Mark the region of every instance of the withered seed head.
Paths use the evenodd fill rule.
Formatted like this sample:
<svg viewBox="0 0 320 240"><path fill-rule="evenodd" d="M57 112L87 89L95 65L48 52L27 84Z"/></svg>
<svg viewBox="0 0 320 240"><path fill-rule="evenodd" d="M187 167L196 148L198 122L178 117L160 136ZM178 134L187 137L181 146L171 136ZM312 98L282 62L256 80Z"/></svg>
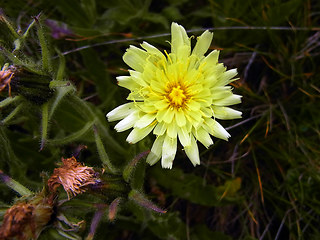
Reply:
<svg viewBox="0 0 320 240"><path fill-rule="evenodd" d="M71 157L66 159L62 158L63 165L60 167L55 169L48 181L48 186L50 191L56 192L59 185L62 185L68 196L68 199L70 199L70 194L75 196L84 192L87 190L87 186L95 184L98 179L94 170L90 167L85 166L77 161L75 157Z"/></svg>
<svg viewBox="0 0 320 240"><path fill-rule="evenodd" d="M21 201L17 203L7 210L4 216L3 222L0 228L0 239L4 239L8 240L15 239L21 240L36 239L47 224L50 220L53 212L53 207L54 203L52 194L50 197L44 197L41 193L36 195L32 198L27 200Z"/></svg>

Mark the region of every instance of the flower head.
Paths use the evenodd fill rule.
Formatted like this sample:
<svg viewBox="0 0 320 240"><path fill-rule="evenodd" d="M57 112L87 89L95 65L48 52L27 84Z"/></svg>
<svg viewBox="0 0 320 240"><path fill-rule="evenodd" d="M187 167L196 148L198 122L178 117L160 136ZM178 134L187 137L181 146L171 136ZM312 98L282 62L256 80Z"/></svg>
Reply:
<svg viewBox="0 0 320 240"><path fill-rule="evenodd" d="M191 41L184 28L176 23L172 23L171 29L172 33L171 52L163 54L153 46L145 42L141 44L142 49L131 45L123 57L124 61L134 70L129 70L130 76L121 76L117 78L119 85L131 91L127 99L132 101L118 107L107 114L109 121L121 120L114 128L120 132L133 128L126 140L130 143L136 143L152 132L157 137L147 158L149 164L154 164L161 158L162 167L171 168L175 157L178 138L188 157L194 166L200 163L198 146L196 142L200 141L207 149L213 142L210 135L226 140L231 136L215 119L232 119L242 117L240 112L227 107L241 102L241 96L232 93L232 88L228 84L235 80L237 73L236 69L226 70L223 64L218 62L219 51L213 51L205 57L205 55L211 43L213 34L206 30L198 39L195 46L191 52Z"/></svg>
<svg viewBox="0 0 320 240"><path fill-rule="evenodd" d="M49 197L46 197L41 193L35 195L20 201L7 210L4 216L2 224L0 228L0 239L18 239L20 240L37 239L41 232L49 222L51 218L53 213L54 203L54 195L50 195Z"/></svg>
<svg viewBox="0 0 320 240"><path fill-rule="evenodd" d="M71 194L75 196L82 193L86 191L88 186L96 184L98 180L96 176L96 172L90 167L85 166L78 162L75 157L73 157L66 159L62 158L63 165L61 167L54 169L54 172L51 176L48 181L49 190L52 192L56 192L57 188L62 185L67 194L69 200Z"/></svg>

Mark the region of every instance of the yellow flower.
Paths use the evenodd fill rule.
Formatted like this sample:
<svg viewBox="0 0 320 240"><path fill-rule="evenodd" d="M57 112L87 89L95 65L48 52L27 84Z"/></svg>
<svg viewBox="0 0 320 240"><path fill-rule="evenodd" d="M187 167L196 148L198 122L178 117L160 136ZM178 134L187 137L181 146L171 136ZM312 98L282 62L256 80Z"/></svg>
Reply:
<svg viewBox="0 0 320 240"><path fill-rule="evenodd" d="M213 34L207 31L197 38L197 43L191 52L191 41L184 28L176 23L172 23L171 29L172 33L171 52L163 54L155 47L145 42L141 44L142 49L131 45L123 57L125 63L134 70L129 70L130 76L121 76L117 78L119 85L131 91L127 99L132 101L116 108L107 114L109 121L121 120L114 128L119 132L134 128L126 139L130 143L136 143L145 137L152 131L157 137L147 158L149 164L155 164L162 156L161 163L163 168L171 168L175 157L178 138L186 154L194 166L200 163L198 146L196 142L200 141L207 149L213 142L210 135L226 140L231 136L215 119L228 119L241 118L241 113L226 106L241 103L241 96L232 93L232 87L226 85L235 80L237 73L236 69L226 70L223 64L218 62L219 51L213 51L205 57L205 55L211 43Z"/></svg>

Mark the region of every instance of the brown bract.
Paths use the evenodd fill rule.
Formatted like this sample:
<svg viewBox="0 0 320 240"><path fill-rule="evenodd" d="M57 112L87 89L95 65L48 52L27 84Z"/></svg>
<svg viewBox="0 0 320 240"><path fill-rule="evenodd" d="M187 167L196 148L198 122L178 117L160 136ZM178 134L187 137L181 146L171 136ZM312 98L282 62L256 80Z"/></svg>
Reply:
<svg viewBox="0 0 320 240"><path fill-rule="evenodd" d="M90 167L85 166L77 161L75 157L71 157L66 159L62 158L63 165L61 167L54 169L54 173L51 176L48 181L49 190L56 193L58 186L62 185L68 196L68 199L70 199L70 194L75 196L86 191L88 186L88 185L92 185L96 183L97 179L95 171Z"/></svg>
<svg viewBox="0 0 320 240"><path fill-rule="evenodd" d="M52 194L51 198L44 198L40 193L30 200L17 203L7 210L4 216L2 224L0 228L0 240L7 240L16 239L20 240L37 239L37 238L45 226L47 225L51 218L53 211L53 205Z"/></svg>

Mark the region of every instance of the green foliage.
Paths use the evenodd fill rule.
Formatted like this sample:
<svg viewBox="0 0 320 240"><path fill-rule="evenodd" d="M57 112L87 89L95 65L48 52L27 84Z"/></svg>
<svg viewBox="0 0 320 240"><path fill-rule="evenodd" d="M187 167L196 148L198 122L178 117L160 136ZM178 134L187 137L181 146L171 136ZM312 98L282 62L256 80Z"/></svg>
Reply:
<svg viewBox="0 0 320 240"><path fill-rule="evenodd" d="M43 187L41 172L51 175L62 157L70 157L77 154L79 145L88 147L79 155L79 161L96 169L102 180L109 183L98 192L93 190L67 201L67 195L60 189L59 221L50 224L39 239L90 239L90 227L99 211L103 212L93 239L265 239L320 239L318 224L320 219L319 170L319 155L320 123L319 100L320 95L319 76L319 2L310 0L251 0L245 1L227 0L191 1L185 0L163 1L141 0L110 1L94 0L22 1L6 1L1 5L0 28L0 65L8 64L16 66L15 79L11 81L11 98L8 85L0 93L0 170L13 180L1 184L0 215L1 219L18 195L41 191ZM147 41L163 50L171 46L164 42L169 40L170 24L176 20L195 36L199 36L198 28L223 27L214 31L213 49L221 49L221 60L229 68L238 68L240 80L233 85L235 93L243 96L243 103L235 107L243 112L243 119L222 123L223 127L232 126L229 131L232 136L228 143L216 140L214 145L208 149L200 147L201 165L193 169L182 151L178 151L173 170L162 170L159 165L148 167L144 158L152 143L151 137L136 145L129 145L125 140L128 133L117 133L107 121L105 114L125 101L126 90L116 85L116 76L128 74L122 57L127 47ZM110 203L114 207L115 219L109 219ZM77 225L83 219L87 224ZM47 19L55 21L49 25ZM71 231L63 231L61 227Z"/></svg>
<svg viewBox="0 0 320 240"><path fill-rule="evenodd" d="M221 205L226 201L231 201L236 202L240 200L240 197L236 198L230 197L235 194L240 187L237 181L230 180L222 186L215 186L211 184L204 182L202 177L195 176L194 174L186 174L180 169L164 170L160 168L154 168L149 171L150 176L154 177L159 184L172 192L172 195L181 198L185 199L193 203L202 205L207 206L217 206ZM162 171L166 171L165 175Z"/></svg>

